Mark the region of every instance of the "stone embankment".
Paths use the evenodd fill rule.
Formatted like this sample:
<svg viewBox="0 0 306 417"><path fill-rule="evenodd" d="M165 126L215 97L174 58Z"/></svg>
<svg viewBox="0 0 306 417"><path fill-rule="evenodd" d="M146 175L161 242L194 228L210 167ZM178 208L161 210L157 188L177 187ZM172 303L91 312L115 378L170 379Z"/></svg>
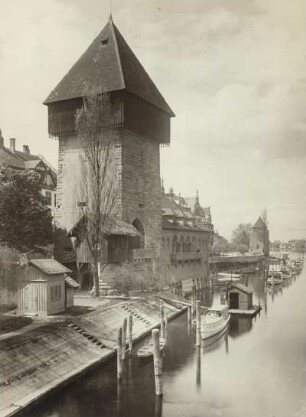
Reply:
<svg viewBox="0 0 306 417"><path fill-rule="evenodd" d="M129 301L125 301L109 307L99 308L92 312L83 316L67 318L64 322L57 322L48 324L0 341L0 417L15 415L69 381L92 368L111 358L116 353L118 329L122 326L123 320L131 314L133 318L133 341L138 340L160 324L160 300L156 297L148 297ZM170 304L164 301L164 310L169 321L184 310L183 306L175 303Z"/></svg>

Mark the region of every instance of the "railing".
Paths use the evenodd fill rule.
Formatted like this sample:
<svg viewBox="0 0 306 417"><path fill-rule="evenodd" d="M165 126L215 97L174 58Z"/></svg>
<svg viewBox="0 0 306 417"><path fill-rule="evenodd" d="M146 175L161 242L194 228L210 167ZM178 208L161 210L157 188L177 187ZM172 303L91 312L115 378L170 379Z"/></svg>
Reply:
<svg viewBox="0 0 306 417"><path fill-rule="evenodd" d="M49 135L56 137L58 136L75 134L76 130L76 125L75 121L77 109L73 109L57 112L51 112L49 109L48 120L48 129ZM119 127L123 126L124 118L124 110L123 103L119 103L118 106L114 110L112 116L112 120L104 127Z"/></svg>
<svg viewBox="0 0 306 417"><path fill-rule="evenodd" d="M185 261L196 260L200 260L203 258L203 254L199 252L184 252L180 253L174 253L169 256L171 256L171 260L172 262Z"/></svg>

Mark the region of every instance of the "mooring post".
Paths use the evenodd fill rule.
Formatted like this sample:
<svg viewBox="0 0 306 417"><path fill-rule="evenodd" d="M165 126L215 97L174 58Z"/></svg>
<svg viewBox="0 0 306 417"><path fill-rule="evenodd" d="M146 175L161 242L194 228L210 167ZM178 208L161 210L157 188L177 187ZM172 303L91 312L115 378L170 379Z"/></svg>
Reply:
<svg viewBox="0 0 306 417"><path fill-rule="evenodd" d="M155 392L157 396L162 396L163 394L162 379L162 359L160 349L160 345L159 330L157 329L153 329L152 332L153 348L154 364L155 386Z"/></svg>
<svg viewBox="0 0 306 417"><path fill-rule="evenodd" d="M164 318L165 335L165 345L167 342L167 335L168 319L166 314Z"/></svg>
<svg viewBox="0 0 306 417"><path fill-rule="evenodd" d="M123 324L122 337L122 359L124 360L126 356L126 346L127 328L127 318L124 318Z"/></svg>
<svg viewBox="0 0 306 417"><path fill-rule="evenodd" d="M196 303L196 346L201 346L201 301L198 300Z"/></svg>
<svg viewBox="0 0 306 417"><path fill-rule="evenodd" d="M194 311L193 315L194 313L194 319L196 316L196 308L197 294L197 290L196 279L194 282Z"/></svg>
<svg viewBox="0 0 306 417"><path fill-rule="evenodd" d="M130 355L132 351L133 339L133 318L131 314L129 316L129 322L128 320L129 327L128 325L129 329L129 353Z"/></svg>
<svg viewBox="0 0 306 417"><path fill-rule="evenodd" d="M188 306L187 311L187 318L188 326L191 320L191 306Z"/></svg>
<svg viewBox="0 0 306 417"><path fill-rule="evenodd" d="M118 331L118 338L117 357L117 378L119 381L122 377L122 327L120 327Z"/></svg>
<svg viewBox="0 0 306 417"><path fill-rule="evenodd" d="M165 319L164 308L163 301L161 301L160 308L160 315L161 329L161 333L160 335L161 339L165 340Z"/></svg>

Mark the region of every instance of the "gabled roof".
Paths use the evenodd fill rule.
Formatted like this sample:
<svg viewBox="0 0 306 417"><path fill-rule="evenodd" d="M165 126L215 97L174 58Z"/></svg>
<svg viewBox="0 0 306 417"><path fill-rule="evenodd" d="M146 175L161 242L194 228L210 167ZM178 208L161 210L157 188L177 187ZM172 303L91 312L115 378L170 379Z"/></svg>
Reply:
<svg viewBox="0 0 306 417"><path fill-rule="evenodd" d="M266 226L261 216L260 215L256 222L254 226L252 227L254 228L261 229L265 229L266 227Z"/></svg>
<svg viewBox="0 0 306 417"><path fill-rule="evenodd" d="M49 104L60 101L83 97L84 95L84 88L88 85L98 93L125 90L143 99L170 115L171 116L175 115L143 67L122 36L110 17L108 23L88 48L51 93L43 104Z"/></svg>
<svg viewBox="0 0 306 417"><path fill-rule="evenodd" d="M36 267L46 274L49 275L58 274L71 273L72 271L57 261L53 259L33 259L29 261L29 265L30 264Z"/></svg>
<svg viewBox="0 0 306 417"><path fill-rule="evenodd" d="M242 284L238 283L235 283L230 285L229 290L232 288L235 288L240 290L248 294L251 294L252 292L249 288Z"/></svg>

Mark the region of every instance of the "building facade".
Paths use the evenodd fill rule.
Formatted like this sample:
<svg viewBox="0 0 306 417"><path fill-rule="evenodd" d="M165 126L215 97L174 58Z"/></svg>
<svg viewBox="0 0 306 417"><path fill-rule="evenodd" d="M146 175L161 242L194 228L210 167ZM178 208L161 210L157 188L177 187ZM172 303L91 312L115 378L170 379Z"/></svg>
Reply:
<svg viewBox="0 0 306 417"><path fill-rule="evenodd" d="M41 156L31 154L30 149L28 145L23 145L23 150L21 151L16 149L16 139L11 137L9 149L4 146L4 139L0 129L0 165L9 167L15 170L31 170L36 172L40 178L41 191L45 198L47 204L51 211L53 218L55 213L56 199L56 173L49 163Z"/></svg>
<svg viewBox="0 0 306 417"><path fill-rule="evenodd" d="M110 18L106 26L68 73L51 93L44 103L48 106L48 124L49 134L59 140L57 203L55 218L57 227L67 232L74 230L83 214L79 206L82 181L82 167L84 152L81 139L76 130L75 119L77 112L83 106L83 99L86 94L85 85L90 85L91 92L95 94L108 93L113 107L113 124L106 128L116 147L116 171L120 180L116 205L116 226L107 240L101 258L103 265L103 280L111 282L120 275L131 276L135 281L137 276L147 276L152 282L156 277L160 255L162 228L160 172L160 145L170 144L170 120L174 114ZM77 249L72 255L70 262L77 262L80 271L91 261L85 257L86 251ZM135 240L135 231L142 236Z"/></svg>
<svg viewBox="0 0 306 417"><path fill-rule="evenodd" d="M269 241L269 231L267 226L263 220L261 216L257 219L257 220L253 227L251 231L250 237L250 241L249 250L254 253L261 254L263 254L268 257L270 248L268 247L270 246Z"/></svg>
<svg viewBox="0 0 306 417"><path fill-rule="evenodd" d="M200 279L202 283L209 281L209 256L213 233L210 210L200 206L198 192L196 198L185 198L175 195L172 188L169 193L163 194L162 199L163 222L162 225L162 255L161 257L163 269L163 277L165 285L180 281L187 279Z"/></svg>

